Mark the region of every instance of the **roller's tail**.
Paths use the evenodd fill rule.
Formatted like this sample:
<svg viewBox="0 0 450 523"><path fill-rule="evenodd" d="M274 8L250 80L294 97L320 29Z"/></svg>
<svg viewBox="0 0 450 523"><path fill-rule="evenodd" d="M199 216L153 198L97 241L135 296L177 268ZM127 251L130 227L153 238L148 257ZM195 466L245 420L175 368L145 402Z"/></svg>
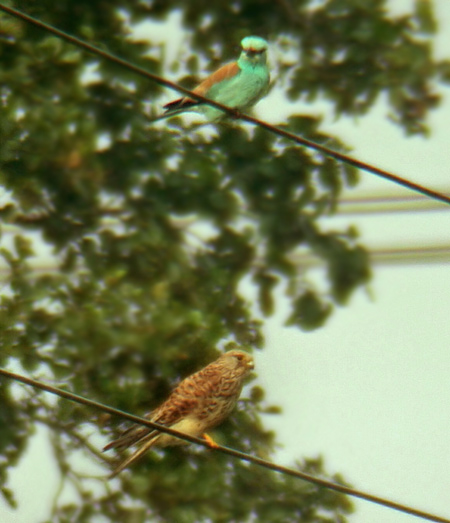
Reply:
<svg viewBox="0 0 450 523"><path fill-rule="evenodd" d="M179 108L181 109L166 112L161 115L154 118L149 118L148 121L150 123L154 123L165 119L170 118L179 114L186 112L186 109L185 109Z"/></svg>
<svg viewBox="0 0 450 523"><path fill-rule="evenodd" d="M165 110L163 114L155 118L148 120L152 123L168 118L172 117L179 114L190 111L195 111L198 106L203 105L200 103L186 98L182 98L167 104L163 106Z"/></svg>

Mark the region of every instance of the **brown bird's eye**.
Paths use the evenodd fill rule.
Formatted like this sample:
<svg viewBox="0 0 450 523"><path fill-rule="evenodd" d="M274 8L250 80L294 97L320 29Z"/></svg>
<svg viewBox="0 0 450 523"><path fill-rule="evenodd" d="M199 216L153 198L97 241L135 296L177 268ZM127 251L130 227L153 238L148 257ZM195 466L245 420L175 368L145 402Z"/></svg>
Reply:
<svg viewBox="0 0 450 523"><path fill-rule="evenodd" d="M240 361L242 361L243 357L243 355L239 354L235 356L237 357L236 358Z"/></svg>

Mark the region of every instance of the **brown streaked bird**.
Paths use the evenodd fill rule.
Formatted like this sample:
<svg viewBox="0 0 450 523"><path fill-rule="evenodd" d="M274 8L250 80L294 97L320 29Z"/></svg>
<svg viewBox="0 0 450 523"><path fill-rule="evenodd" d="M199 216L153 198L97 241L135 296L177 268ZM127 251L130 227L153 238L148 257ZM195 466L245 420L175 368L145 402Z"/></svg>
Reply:
<svg viewBox="0 0 450 523"><path fill-rule="evenodd" d="M244 379L254 367L253 357L244 351L232 350L223 354L216 360L201 370L184 379L173 391L165 402L159 407L145 416L148 420L171 428L195 437L203 436L213 448L215 444L205 433L225 420L234 408L242 390ZM114 448L120 451L138 443L140 447L118 465L109 477L112 478L138 459L153 446L162 447L187 444L188 442L146 427L138 425L133 425L118 438L104 447L104 451Z"/></svg>

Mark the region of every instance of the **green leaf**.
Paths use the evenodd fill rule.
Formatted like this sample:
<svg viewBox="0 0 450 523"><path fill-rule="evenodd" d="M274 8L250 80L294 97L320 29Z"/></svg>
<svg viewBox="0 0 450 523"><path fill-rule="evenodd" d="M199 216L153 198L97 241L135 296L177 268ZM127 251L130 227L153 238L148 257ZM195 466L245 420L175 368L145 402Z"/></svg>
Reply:
<svg viewBox="0 0 450 523"><path fill-rule="evenodd" d="M293 326L295 325L306 331L314 330L322 326L332 311L332 307L330 303L323 302L313 291L306 291L293 301L293 311L286 323L287 326Z"/></svg>
<svg viewBox="0 0 450 523"><path fill-rule="evenodd" d="M8 504L11 508L16 509L18 508L17 502L11 489L2 486L0 490L4 499Z"/></svg>
<svg viewBox="0 0 450 523"><path fill-rule="evenodd" d="M21 235L16 235L14 238L14 245L18 255L19 259L24 260L34 255L34 251L32 247L32 243L30 239L25 237Z"/></svg>
<svg viewBox="0 0 450 523"><path fill-rule="evenodd" d="M431 0L415 0L414 11L415 9L415 17L418 22L420 31L426 34L434 34L437 29L437 23L434 15L433 8L433 4Z"/></svg>

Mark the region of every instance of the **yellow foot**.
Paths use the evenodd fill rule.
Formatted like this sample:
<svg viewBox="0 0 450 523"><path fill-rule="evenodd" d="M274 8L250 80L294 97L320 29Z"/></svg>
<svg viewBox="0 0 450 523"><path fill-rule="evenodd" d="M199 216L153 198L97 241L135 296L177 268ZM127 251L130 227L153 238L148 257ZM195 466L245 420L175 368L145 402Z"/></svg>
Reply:
<svg viewBox="0 0 450 523"><path fill-rule="evenodd" d="M204 433L203 436L203 437L210 448L215 449L219 447L219 446L208 434Z"/></svg>

